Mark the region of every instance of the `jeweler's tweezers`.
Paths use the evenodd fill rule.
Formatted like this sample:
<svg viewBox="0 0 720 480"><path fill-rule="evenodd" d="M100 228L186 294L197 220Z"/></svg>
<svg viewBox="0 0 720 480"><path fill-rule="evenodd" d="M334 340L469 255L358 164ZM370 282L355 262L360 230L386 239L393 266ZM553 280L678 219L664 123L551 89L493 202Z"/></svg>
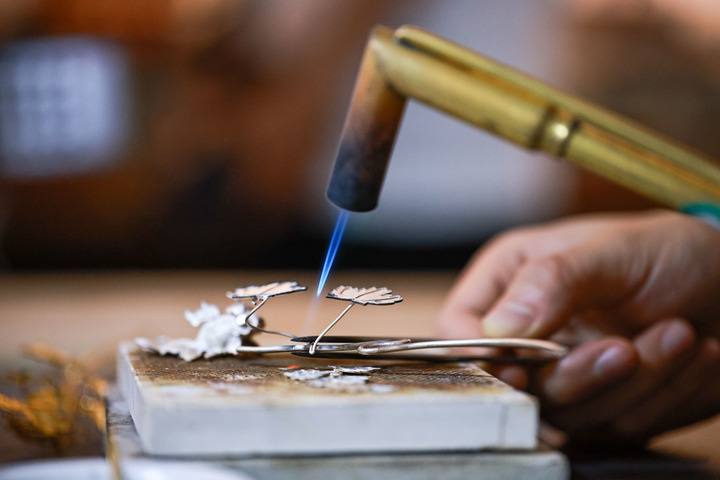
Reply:
<svg viewBox="0 0 720 480"><path fill-rule="evenodd" d="M442 348L477 347L508 348L518 348L534 350L552 358L559 358L564 356L568 351L567 347L551 341L535 339L513 338L483 338L479 339L446 340L439 339L420 341L415 341L408 339L368 342L358 347L358 352L362 354L388 353L401 351L427 349Z"/></svg>
<svg viewBox="0 0 720 480"><path fill-rule="evenodd" d="M314 354L304 351L297 351L289 352L293 355L301 357L314 358L344 359L351 360L405 360L425 362L458 362L481 361L514 365L539 364L546 363L555 359L547 357L521 357L505 355L495 356L471 355L422 354L405 354L401 353L385 354L363 354L347 352L324 352L316 350Z"/></svg>
<svg viewBox="0 0 720 480"><path fill-rule="evenodd" d="M388 337L370 336L323 336L319 343L361 343L385 341L398 340L400 339L389 339ZM318 336L303 336L301 337L294 337L290 340L293 342L306 343L315 341ZM414 338L410 339L415 342L422 341L430 341L434 339L430 338ZM409 337L403 337L403 339L409 339Z"/></svg>
<svg viewBox="0 0 720 480"><path fill-rule="evenodd" d="M323 337L312 354L311 349L317 337L310 337L295 337L291 340L299 343L292 345L268 346L264 347L250 346L242 346L237 348L237 353L291 353L302 356L317 357L380 359L407 359L445 361L478 360L521 363L554 360L567 354L567 347L547 340L513 338L491 339L486 338L480 339L455 340L392 338L342 336ZM455 348L457 347L482 347L531 349L543 355L539 357L517 357L513 356L473 355L463 356L438 354L430 355L405 355L394 353L410 350L445 348Z"/></svg>

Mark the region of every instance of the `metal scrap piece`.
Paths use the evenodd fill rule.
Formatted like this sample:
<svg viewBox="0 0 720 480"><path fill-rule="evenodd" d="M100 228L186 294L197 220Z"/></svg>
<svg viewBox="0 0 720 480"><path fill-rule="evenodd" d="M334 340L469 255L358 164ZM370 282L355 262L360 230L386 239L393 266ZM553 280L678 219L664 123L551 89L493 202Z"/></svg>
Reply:
<svg viewBox="0 0 720 480"><path fill-rule="evenodd" d="M158 353L162 355L176 355L186 361L191 361L201 357L210 358L225 354L237 354L237 349L242 346L256 345L252 339L256 332L253 327L262 326L262 321L259 317L246 315L247 309L242 303L236 303L228 307L223 315L217 306L203 302L197 311L185 311L185 317L188 322L195 327L201 327L195 339L188 338L168 339L162 336L155 339L141 338L134 339L136 343L142 350Z"/></svg>

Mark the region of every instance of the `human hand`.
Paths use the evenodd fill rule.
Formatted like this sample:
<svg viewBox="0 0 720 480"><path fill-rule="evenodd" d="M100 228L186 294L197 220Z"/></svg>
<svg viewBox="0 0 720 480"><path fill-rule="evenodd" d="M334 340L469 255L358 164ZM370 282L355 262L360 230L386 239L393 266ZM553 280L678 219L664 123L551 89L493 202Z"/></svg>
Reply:
<svg viewBox="0 0 720 480"><path fill-rule="evenodd" d="M515 366L496 371L501 378L518 387L527 387L541 399L545 418L575 438L603 434L643 442L657 433L697 421L720 411L720 380L716 377L720 361L720 285L720 232L688 216L661 211L641 214L582 217L544 226L517 230L502 236L478 253L451 292L441 312L438 326L442 335L456 337L560 337L578 344L564 359L528 377Z"/></svg>

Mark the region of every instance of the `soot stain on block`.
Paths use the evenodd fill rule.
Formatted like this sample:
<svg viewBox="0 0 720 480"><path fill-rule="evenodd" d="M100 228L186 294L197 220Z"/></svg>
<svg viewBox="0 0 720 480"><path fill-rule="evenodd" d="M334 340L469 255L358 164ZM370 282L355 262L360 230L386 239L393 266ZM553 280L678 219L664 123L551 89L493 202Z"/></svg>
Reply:
<svg viewBox="0 0 720 480"><path fill-rule="evenodd" d="M220 393L224 391L231 395L236 389L232 386L243 387L237 393L248 393L269 390L285 390L291 392L317 390L317 386L293 378L292 371L311 370L322 372L317 378L336 372L336 376L364 376L368 385L392 387L392 392L407 392L412 390L454 392L473 392L480 389L487 394L504 392L509 388L472 363L449 363L445 364L382 360L360 360L318 359L281 354L273 356L222 356L211 359L199 359L189 363L175 357L162 356L144 351L136 350L127 353L137 375L143 381L148 381L157 386L181 386L207 387ZM365 393L363 389L347 389L323 389L323 394ZM368 393L384 391L376 388L368 389Z"/></svg>

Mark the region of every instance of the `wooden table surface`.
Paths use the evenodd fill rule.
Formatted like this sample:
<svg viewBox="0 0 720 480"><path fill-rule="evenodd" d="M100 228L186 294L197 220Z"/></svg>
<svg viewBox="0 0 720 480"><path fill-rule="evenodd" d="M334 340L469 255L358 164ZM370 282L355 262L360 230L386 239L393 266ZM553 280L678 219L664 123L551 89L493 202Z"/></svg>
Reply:
<svg viewBox="0 0 720 480"><path fill-rule="evenodd" d="M100 370L112 371L117 342L140 336L152 337L163 334L173 337L193 337L197 331L184 319L183 311L197 309L203 300L224 308L231 303L224 293L238 286L281 280L294 280L308 287L308 291L273 298L260 311L269 328L302 335L317 333L342 311L344 303L324 298L316 299L317 275L313 272L224 271L172 271L168 272L124 272L25 274L0 274L0 374L22 367L38 367L34 363L22 358L20 348L24 344L40 342L87 359ZM332 332L340 334L403 336L433 336L435 318L444 296L454 281L457 272L368 272L335 272L329 280L328 288L343 284L358 286L386 286L404 298L404 302L391 306L366 306L353 308ZM720 472L720 417L708 422L663 436L653 441L653 449L700 460ZM284 338L262 335L259 340L267 344L284 343ZM8 434L0 429L0 436Z"/></svg>

